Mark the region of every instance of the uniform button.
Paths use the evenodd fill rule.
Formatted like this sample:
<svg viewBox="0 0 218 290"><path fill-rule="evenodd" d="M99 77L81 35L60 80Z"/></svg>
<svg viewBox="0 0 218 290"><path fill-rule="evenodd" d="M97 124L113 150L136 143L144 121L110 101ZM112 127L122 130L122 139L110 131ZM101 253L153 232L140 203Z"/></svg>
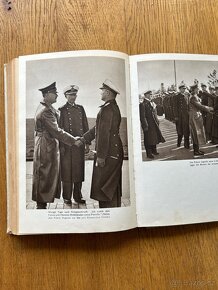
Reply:
<svg viewBox="0 0 218 290"><path fill-rule="evenodd" d="M68 119L71 120L71 118Z"/></svg>
<svg viewBox="0 0 218 290"><path fill-rule="evenodd" d="M113 135L116 136L116 134Z"/></svg>
<svg viewBox="0 0 218 290"><path fill-rule="evenodd" d="M119 145L115 144L116 147Z"/></svg>
<svg viewBox="0 0 218 290"><path fill-rule="evenodd" d="M117 157L119 157L119 154L117 154Z"/></svg>

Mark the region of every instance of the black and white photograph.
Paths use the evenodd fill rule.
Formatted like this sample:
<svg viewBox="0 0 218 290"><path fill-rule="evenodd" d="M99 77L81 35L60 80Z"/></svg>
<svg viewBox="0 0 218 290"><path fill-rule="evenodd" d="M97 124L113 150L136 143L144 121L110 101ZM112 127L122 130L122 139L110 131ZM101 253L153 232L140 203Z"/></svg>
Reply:
<svg viewBox="0 0 218 290"><path fill-rule="evenodd" d="M141 61L137 63L139 102L139 108L141 131L141 139L142 161L158 161L196 159L218 158L218 63L214 61L184 60L175 60L167 60Z"/></svg>
<svg viewBox="0 0 218 290"><path fill-rule="evenodd" d="M117 57L91 56L76 57L59 57L26 61L26 209L32 210L41 209L88 209L130 207L130 198L127 123L126 94L126 72L125 61Z"/></svg>

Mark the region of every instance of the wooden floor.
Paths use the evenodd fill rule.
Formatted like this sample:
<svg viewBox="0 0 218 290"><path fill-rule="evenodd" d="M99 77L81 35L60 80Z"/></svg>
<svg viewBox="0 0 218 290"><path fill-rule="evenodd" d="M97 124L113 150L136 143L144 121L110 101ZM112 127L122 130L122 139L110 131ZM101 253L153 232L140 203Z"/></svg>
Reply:
<svg viewBox="0 0 218 290"><path fill-rule="evenodd" d="M11 10L7 10L7 1L0 1L0 137L0 190L1 194L0 213L0 290L7 290L160 290L169 290L173 289L186 290L200 289L205 290L218 290L218 223L214 223L158 228L141 228L115 233L21 236L6 235L7 223L6 166L4 111L4 64L8 62L13 58L23 55L60 51L94 49L107 49L125 52L131 55L149 53L189 53L218 54L218 1L214 0L77 0L51 0L41 1L37 0L19 1L11 0ZM210 182L210 176L205 176L205 182ZM36 79L41 77L35 74Z"/></svg>

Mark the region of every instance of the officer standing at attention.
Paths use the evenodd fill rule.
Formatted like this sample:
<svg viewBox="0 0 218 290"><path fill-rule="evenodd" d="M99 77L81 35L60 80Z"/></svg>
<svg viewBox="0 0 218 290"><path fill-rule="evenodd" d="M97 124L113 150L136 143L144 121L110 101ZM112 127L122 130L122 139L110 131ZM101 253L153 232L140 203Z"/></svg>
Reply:
<svg viewBox="0 0 218 290"><path fill-rule="evenodd" d="M177 143L177 147L180 147L183 136L184 136L184 147L188 150L190 146L189 141L190 132L189 127L189 96L185 93L186 89L186 85L182 82L179 86L179 92L174 98L174 116L176 124L177 136L178 134Z"/></svg>
<svg viewBox="0 0 218 290"><path fill-rule="evenodd" d="M85 152L89 152L89 145L87 144L79 147L75 146L69 146L63 143L60 143L61 163L61 176L63 191L63 198L65 204L72 205L72 191L73 193L73 198L75 202L83 204L86 202L82 197L82 182L84 181L85 161ZM89 128L87 119L84 107L75 103L79 89L79 87L75 85L70 85L64 89L64 94L67 101L65 105L59 108L60 112L59 126L63 129L70 134L74 136L82 136Z"/></svg>
<svg viewBox="0 0 218 290"><path fill-rule="evenodd" d="M142 103L141 102L139 106L140 114L140 119L142 128L144 135L144 144L147 156L150 159L154 159L154 155L160 155L158 154L156 145L160 143L161 142L165 142L165 141L164 137L163 137L159 127L159 121L157 115L156 108L156 104L151 100L152 96L152 92L149 90L144 93L144 99Z"/></svg>
<svg viewBox="0 0 218 290"><path fill-rule="evenodd" d="M104 103L100 108L96 121L96 126L86 132L80 142L88 143L95 139L95 149L96 151L94 160L91 190L91 198L99 201L99 207L104 208L121 207L122 185L122 175L123 153L123 147L119 132L121 120L121 116L119 108L116 102L116 96L120 93L113 83L109 80L105 80L101 88L102 89L101 98Z"/></svg>

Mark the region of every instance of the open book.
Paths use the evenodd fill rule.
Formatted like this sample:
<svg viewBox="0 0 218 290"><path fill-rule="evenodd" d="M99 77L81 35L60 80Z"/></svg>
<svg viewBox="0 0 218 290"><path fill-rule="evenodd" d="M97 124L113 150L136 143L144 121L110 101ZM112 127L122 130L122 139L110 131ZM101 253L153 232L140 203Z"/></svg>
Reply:
<svg viewBox="0 0 218 290"><path fill-rule="evenodd" d="M173 225L214 221L218 221L218 199L217 188L218 158L218 87L217 83L218 57L209 55L169 54L154 54L129 56L121 52L95 50L97 51L74 51L22 56L5 65L5 106L7 162L8 233L20 234L77 233L121 231L137 227L147 227Z"/></svg>

